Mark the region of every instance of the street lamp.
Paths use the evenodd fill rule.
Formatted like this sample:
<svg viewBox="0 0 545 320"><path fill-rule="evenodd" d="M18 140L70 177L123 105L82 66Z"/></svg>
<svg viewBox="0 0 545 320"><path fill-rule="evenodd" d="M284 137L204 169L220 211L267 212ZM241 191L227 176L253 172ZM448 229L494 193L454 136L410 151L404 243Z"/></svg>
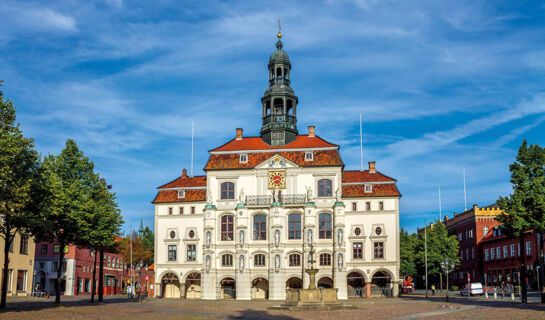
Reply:
<svg viewBox="0 0 545 320"><path fill-rule="evenodd" d="M141 303L141 285L140 281L141 277L141 270L144 264L141 260L137 265L136 267L138 268L138 302Z"/></svg>
<svg viewBox="0 0 545 320"><path fill-rule="evenodd" d="M446 274L446 296L445 301L448 302L449 302L449 298L448 293L449 289L448 282L449 272L454 269L455 263L454 261L449 261L449 259L447 257L444 262L443 260L440 264L442 269Z"/></svg>

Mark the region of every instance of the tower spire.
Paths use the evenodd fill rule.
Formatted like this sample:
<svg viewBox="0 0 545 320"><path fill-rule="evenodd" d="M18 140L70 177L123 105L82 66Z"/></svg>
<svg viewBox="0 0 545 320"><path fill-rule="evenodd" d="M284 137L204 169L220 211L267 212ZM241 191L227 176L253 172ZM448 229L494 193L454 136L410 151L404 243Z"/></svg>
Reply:
<svg viewBox="0 0 545 320"><path fill-rule="evenodd" d="M141 213L141 218L139 232L139 233L141 237L144 231L143 222L143 218Z"/></svg>
<svg viewBox="0 0 545 320"><path fill-rule="evenodd" d="M268 65L269 75L269 87L261 99L262 105L262 119L261 138L268 144L274 146L285 145L295 140L298 133L296 125L296 108L298 99L290 85L290 78L291 64L288 55L283 49L282 37L280 19L278 19L278 31L277 36L276 49L270 57Z"/></svg>

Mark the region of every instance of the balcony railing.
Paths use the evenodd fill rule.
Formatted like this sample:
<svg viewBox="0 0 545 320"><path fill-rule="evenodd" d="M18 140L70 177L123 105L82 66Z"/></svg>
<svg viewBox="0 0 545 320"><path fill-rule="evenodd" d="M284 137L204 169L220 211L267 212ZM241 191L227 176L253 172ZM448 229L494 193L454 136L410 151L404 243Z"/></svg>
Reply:
<svg viewBox="0 0 545 320"><path fill-rule="evenodd" d="M273 114L263 117L263 125L273 122L285 122L293 124L297 123L296 122L296 117L293 116L288 114L280 113L282 114Z"/></svg>
<svg viewBox="0 0 545 320"><path fill-rule="evenodd" d="M245 204L250 206L255 205L268 205L272 204L272 196L264 195L254 195L250 196L246 196L246 202Z"/></svg>
<svg viewBox="0 0 545 320"><path fill-rule="evenodd" d="M291 205L306 204L306 194L292 194L290 195L279 195L279 199L276 200L283 205ZM260 206L258 205L266 206L271 205L273 201L273 197L269 195L253 195L249 196L246 196L246 200L245 204L249 206Z"/></svg>
<svg viewBox="0 0 545 320"><path fill-rule="evenodd" d="M306 195L304 194L294 194L290 195L286 195L280 196L280 202L284 205L290 205L305 204L306 202Z"/></svg>

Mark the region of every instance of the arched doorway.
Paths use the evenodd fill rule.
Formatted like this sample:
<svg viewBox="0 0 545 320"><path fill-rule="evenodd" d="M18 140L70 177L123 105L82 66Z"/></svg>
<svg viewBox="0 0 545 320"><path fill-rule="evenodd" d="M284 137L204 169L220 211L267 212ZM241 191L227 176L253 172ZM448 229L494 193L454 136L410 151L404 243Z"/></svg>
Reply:
<svg viewBox="0 0 545 320"><path fill-rule="evenodd" d="M302 289L303 285L302 281L301 279L296 277L291 277L293 278L289 278L286 282L286 288L295 289Z"/></svg>
<svg viewBox="0 0 545 320"><path fill-rule="evenodd" d="M361 273L357 272L353 271L355 272L350 272L347 276L347 292L349 297L364 297L365 293L365 279Z"/></svg>
<svg viewBox="0 0 545 320"><path fill-rule="evenodd" d="M200 273L195 272L188 275L185 282L186 293L185 295L186 299L200 299L201 297L201 277Z"/></svg>
<svg viewBox="0 0 545 320"><path fill-rule="evenodd" d="M236 284L234 279L232 278L226 278L220 281L222 295L223 299L235 299L236 297Z"/></svg>
<svg viewBox="0 0 545 320"><path fill-rule="evenodd" d="M317 284L318 288L332 288L333 286L333 281L331 278L327 277L323 277L319 279Z"/></svg>
<svg viewBox="0 0 545 320"><path fill-rule="evenodd" d="M388 296L388 297L392 296L391 282L391 278L388 272L382 271L378 271L372 276L371 283L372 283L371 290L371 295L374 296Z"/></svg>
<svg viewBox="0 0 545 320"><path fill-rule="evenodd" d="M162 285L162 297L165 298L180 298L180 285L179 280L176 274L172 273L168 273L163 276L163 277L161 281Z"/></svg>
<svg viewBox="0 0 545 320"><path fill-rule="evenodd" d="M268 299L268 290L269 284L267 279L263 278L256 278L256 279L252 281L252 299Z"/></svg>

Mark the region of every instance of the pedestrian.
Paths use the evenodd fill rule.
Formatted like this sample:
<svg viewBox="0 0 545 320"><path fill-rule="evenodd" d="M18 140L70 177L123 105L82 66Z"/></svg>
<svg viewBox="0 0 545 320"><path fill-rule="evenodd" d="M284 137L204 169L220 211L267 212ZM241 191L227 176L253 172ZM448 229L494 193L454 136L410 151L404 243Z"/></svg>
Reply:
<svg viewBox="0 0 545 320"><path fill-rule="evenodd" d="M435 285L432 284L431 287L432 294L434 297L435 293Z"/></svg>
<svg viewBox="0 0 545 320"><path fill-rule="evenodd" d="M131 283L127 288L127 290L128 298L131 299L133 298L133 287Z"/></svg>

